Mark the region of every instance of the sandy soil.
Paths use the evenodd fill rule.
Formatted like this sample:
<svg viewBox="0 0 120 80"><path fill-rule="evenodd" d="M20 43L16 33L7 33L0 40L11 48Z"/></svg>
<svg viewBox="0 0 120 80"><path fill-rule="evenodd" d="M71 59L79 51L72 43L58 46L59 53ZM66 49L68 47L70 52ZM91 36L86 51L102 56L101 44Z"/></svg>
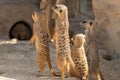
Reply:
<svg viewBox="0 0 120 80"><path fill-rule="evenodd" d="M38 73L38 69L37 65L35 61L35 54L36 56L35 48L34 48L30 46L29 45L29 41L23 41L19 42L13 41L2 41L1 39L0 44L0 74L1 72L0 76L0 80L61 80L61 78L55 77L52 76L49 71L48 67L46 65L45 71L43 76L39 77L37 77ZM100 57L101 61L101 67L105 80L120 80L120 59L117 59L110 61L105 60L101 58ZM55 49L52 43L50 43L51 58L53 67L58 74L59 72L56 66L55 61ZM65 80L78 80L75 78L68 78Z"/></svg>

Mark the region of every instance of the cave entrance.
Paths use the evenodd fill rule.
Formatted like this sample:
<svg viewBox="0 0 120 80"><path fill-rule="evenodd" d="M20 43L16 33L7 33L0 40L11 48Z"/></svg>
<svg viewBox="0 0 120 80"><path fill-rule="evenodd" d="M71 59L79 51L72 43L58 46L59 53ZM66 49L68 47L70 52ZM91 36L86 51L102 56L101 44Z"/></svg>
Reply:
<svg viewBox="0 0 120 80"><path fill-rule="evenodd" d="M29 40L31 38L32 34L32 30L29 24L24 21L18 21L20 22L16 22L11 28L9 32L9 38L11 39L15 38L19 40Z"/></svg>

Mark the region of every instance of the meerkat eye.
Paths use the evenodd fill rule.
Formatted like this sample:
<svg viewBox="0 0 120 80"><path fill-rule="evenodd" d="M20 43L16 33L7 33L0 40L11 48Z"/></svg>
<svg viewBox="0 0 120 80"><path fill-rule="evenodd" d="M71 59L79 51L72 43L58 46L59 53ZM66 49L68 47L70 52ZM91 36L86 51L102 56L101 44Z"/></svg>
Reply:
<svg viewBox="0 0 120 80"><path fill-rule="evenodd" d="M87 23L87 21L82 21L82 23Z"/></svg>
<svg viewBox="0 0 120 80"><path fill-rule="evenodd" d="M91 20L89 24L92 26L93 24L93 22Z"/></svg>
<svg viewBox="0 0 120 80"><path fill-rule="evenodd" d="M62 13L62 9L61 8L59 12Z"/></svg>

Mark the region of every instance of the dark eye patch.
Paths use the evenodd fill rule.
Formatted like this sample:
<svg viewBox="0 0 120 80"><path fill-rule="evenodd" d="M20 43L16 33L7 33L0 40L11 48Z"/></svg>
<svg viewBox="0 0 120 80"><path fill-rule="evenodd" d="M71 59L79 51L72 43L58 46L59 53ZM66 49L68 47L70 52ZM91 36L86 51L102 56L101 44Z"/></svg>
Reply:
<svg viewBox="0 0 120 80"><path fill-rule="evenodd" d="M89 24L92 26L93 24L93 22L91 20Z"/></svg>
<svg viewBox="0 0 120 80"><path fill-rule="evenodd" d="M62 13L62 9L60 9L60 13Z"/></svg>
<svg viewBox="0 0 120 80"><path fill-rule="evenodd" d="M82 21L82 23L87 23L87 21Z"/></svg>

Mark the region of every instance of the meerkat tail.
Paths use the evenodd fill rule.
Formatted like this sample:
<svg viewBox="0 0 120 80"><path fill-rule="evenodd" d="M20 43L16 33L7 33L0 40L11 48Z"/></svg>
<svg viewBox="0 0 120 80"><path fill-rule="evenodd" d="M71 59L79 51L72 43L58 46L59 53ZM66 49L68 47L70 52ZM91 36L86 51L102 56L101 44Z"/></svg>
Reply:
<svg viewBox="0 0 120 80"><path fill-rule="evenodd" d="M60 76L62 75L58 75L55 73L51 64L50 58L50 54L48 52L47 61L48 65L51 73L55 76L61 77Z"/></svg>
<svg viewBox="0 0 120 80"><path fill-rule="evenodd" d="M78 76L80 76L80 74L76 71L74 62L73 61L71 57L69 55L68 61L69 61L74 73Z"/></svg>

